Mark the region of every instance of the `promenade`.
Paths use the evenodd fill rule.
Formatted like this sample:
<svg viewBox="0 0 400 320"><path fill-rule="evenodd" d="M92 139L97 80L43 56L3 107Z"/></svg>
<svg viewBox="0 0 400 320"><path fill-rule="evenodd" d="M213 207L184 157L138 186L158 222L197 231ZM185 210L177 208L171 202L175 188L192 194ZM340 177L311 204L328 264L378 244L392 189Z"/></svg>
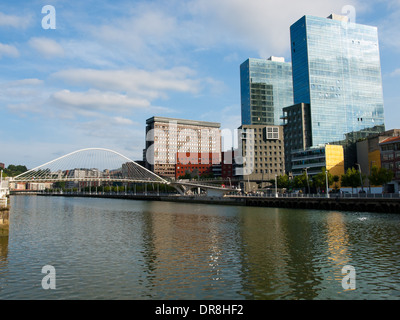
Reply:
<svg viewBox="0 0 400 320"><path fill-rule="evenodd" d="M284 194L272 195L230 195L223 197L210 197L199 195L185 196L157 193L142 194L122 193L31 193L32 195L47 196L81 197L104 198L153 201L162 201L211 204L230 205L261 207L268 207L302 209L329 210L364 212L395 213L400 213L400 197L396 194L349 194L343 195L335 194L331 194L329 198L324 195L313 194L309 195Z"/></svg>

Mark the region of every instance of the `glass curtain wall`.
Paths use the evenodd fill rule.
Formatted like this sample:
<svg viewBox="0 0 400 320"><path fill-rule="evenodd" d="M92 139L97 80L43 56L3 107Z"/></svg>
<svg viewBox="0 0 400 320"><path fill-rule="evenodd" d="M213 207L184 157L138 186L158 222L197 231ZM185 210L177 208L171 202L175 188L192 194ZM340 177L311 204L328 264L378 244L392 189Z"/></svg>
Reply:
<svg viewBox="0 0 400 320"><path fill-rule="evenodd" d="M380 58L377 27L368 26L325 18L310 16L305 16L290 27L293 74L294 103L309 103L311 108L312 146L345 139L345 133L362 131L378 126L384 127L384 113Z"/></svg>

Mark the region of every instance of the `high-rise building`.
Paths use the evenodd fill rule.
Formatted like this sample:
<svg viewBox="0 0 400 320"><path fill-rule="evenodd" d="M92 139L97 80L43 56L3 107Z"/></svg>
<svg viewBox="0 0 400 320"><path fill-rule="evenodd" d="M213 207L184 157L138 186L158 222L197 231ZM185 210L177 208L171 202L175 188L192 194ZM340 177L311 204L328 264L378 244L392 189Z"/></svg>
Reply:
<svg viewBox="0 0 400 320"><path fill-rule="evenodd" d="M285 165L284 158L285 156L283 140L283 126L249 125L242 125L239 129L239 138L241 141L243 162L241 179L244 181L243 189L248 192L269 186L269 181L275 179L275 176L281 176L285 174Z"/></svg>
<svg viewBox="0 0 400 320"><path fill-rule="evenodd" d="M311 135L310 112L310 105L308 104L300 103L300 104L289 106L283 109L283 114L282 118L284 122L284 134L285 156L285 167L287 172L291 172L292 169L291 164L291 159L292 151L297 150L304 150L311 147Z"/></svg>
<svg viewBox="0 0 400 320"><path fill-rule="evenodd" d="M153 117L146 120L146 147L143 151L143 159L148 169L161 176L175 178L176 172L177 156L180 152L180 163L184 163L183 154L188 154L186 163L191 162L192 166L198 164L198 156L201 155L208 159L209 153L218 154L211 159L219 164L221 160L221 140L220 123L190 120L160 117ZM203 160L202 164L206 164Z"/></svg>
<svg viewBox="0 0 400 320"><path fill-rule="evenodd" d="M240 67L241 93L241 107L242 125L281 125L282 109L293 104L292 69L291 63L285 62L284 58L271 57L268 59L255 59L251 58L242 63Z"/></svg>
<svg viewBox="0 0 400 320"><path fill-rule="evenodd" d="M293 82L293 90L294 104L306 103L310 105L311 145L315 146L336 141L345 141L347 133L358 132L362 135L363 132L376 133L384 131L384 111L378 33L376 27L358 24L348 21L347 17L332 15L327 18L323 18L305 15L290 27Z"/></svg>

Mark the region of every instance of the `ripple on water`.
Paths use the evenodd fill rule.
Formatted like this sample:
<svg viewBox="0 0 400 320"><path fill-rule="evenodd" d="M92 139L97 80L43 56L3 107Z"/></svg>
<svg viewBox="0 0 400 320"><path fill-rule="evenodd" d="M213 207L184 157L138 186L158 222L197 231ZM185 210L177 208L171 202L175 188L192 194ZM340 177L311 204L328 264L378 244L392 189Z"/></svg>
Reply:
<svg viewBox="0 0 400 320"><path fill-rule="evenodd" d="M240 207L97 199L42 197L21 197L12 197L12 214L9 239L6 245L0 243L0 298L9 299L327 299L399 298L400 254L400 218L396 215ZM54 265L57 273L57 290L53 292L41 289L42 268L46 264ZM346 293L341 286L343 265L355 266L357 278L357 289Z"/></svg>

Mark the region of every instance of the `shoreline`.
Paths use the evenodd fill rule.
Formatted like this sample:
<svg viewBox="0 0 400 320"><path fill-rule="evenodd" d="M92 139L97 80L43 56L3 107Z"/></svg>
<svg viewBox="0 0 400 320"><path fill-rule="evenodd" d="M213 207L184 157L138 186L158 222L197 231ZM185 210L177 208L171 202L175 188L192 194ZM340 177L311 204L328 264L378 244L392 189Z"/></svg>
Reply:
<svg viewBox="0 0 400 320"><path fill-rule="evenodd" d="M9 234L9 217L10 207L8 206L6 207L0 207L0 237L7 237Z"/></svg>
<svg viewBox="0 0 400 320"><path fill-rule="evenodd" d="M221 197L191 196L153 195L111 194L54 194L30 193L30 195L41 196L83 197L92 198L124 199L129 200L160 201L206 204L243 206L260 207L271 207L280 208L303 209L328 210L364 212L393 213L400 213L400 198L367 198L363 197L357 198L346 198L338 197L324 198L288 197L280 198L270 197L233 196Z"/></svg>

